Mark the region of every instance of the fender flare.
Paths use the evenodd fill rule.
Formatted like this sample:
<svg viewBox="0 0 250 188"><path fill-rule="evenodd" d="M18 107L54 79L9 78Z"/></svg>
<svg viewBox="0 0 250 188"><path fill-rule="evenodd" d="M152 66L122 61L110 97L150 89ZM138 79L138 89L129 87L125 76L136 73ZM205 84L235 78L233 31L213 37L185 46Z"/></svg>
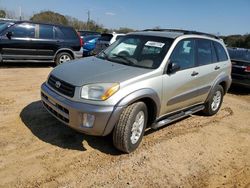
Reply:
<svg viewBox="0 0 250 188"><path fill-rule="evenodd" d="M224 88L223 87L224 91L224 95L225 95L230 87L232 81L231 76L227 75L222 75L224 76L221 76L217 79L216 80L212 86L210 90L207 98L205 102L207 102L212 96L212 94L216 86L223 82L227 83L226 84Z"/></svg>
<svg viewBox="0 0 250 188"><path fill-rule="evenodd" d="M158 116L160 111L161 105L160 99L158 95L154 90L147 88L143 89L137 90L129 94L121 99L114 107L114 109L107 123L103 133L103 136L107 135L112 132L113 129L120 117L120 115L124 109L125 108L129 105L141 99L149 98L150 99L155 103L156 109L156 117Z"/></svg>
<svg viewBox="0 0 250 188"><path fill-rule="evenodd" d="M72 53L72 58L75 59L75 56L73 50L69 48L61 48L59 49L58 49L54 55L54 62L56 59L56 57L58 54L59 53L62 51L70 51L71 55Z"/></svg>

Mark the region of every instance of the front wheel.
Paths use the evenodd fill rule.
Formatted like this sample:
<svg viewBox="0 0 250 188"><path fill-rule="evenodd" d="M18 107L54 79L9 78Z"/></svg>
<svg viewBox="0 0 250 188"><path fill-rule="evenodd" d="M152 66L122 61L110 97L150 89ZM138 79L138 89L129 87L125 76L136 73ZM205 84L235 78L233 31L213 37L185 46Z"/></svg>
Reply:
<svg viewBox="0 0 250 188"><path fill-rule="evenodd" d="M56 65L58 65L71 60L73 59L71 55L67 52L61 52L57 54L56 59Z"/></svg>
<svg viewBox="0 0 250 188"><path fill-rule="evenodd" d="M139 145L141 141L144 134L145 129L147 122L147 116L148 114L146 105L142 102L136 102L136 103L129 105L122 113L119 120L114 129L113 134L113 143L116 148L126 153L130 153L136 149Z"/></svg>
<svg viewBox="0 0 250 188"><path fill-rule="evenodd" d="M205 109L203 110L203 114L209 116L211 116L217 113L219 110L223 101L224 91L221 85L218 85L213 89L211 97L209 99L205 105Z"/></svg>

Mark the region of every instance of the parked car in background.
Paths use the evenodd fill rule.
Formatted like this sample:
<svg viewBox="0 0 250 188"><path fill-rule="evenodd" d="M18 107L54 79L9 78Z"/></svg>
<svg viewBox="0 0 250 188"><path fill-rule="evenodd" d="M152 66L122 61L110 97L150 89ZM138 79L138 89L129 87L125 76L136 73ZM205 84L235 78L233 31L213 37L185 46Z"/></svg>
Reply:
<svg viewBox="0 0 250 188"><path fill-rule="evenodd" d="M228 48L228 51L231 59L232 65L232 80L233 84L244 86L250 88L250 49L236 48Z"/></svg>
<svg viewBox="0 0 250 188"><path fill-rule="evenodd" d="M84 57L92 55L92 51L95 49L97 40L99 39L101 35L87 35L89 36L84 36L83 39L84 42L83 47L83 55Z"/></svg>
<svg viewBox="0 0 250 188"><path fill-rule="evenodd" d="M77 32L80 34L81 38L84 38L85 36L96 35L101 35L101 33L100 32L90 31L85 30L81 30Z"/></svg>
<svg viewBox="0 0 250 188"><path fill-rule="evenodd" d="M97 41L95 49L93 50L93 54L97 54L101 52L101 51L105 49L121 37L125 35L126 34L122 34L114 33L110 34L104 33L105 34L101 34L101 36Z"/></svg>
<svg viewBox="0 0 250 188"><path fill-rule="evenodd" d="M83 50L82 49L82 40L75 30L71 27L59 25L48 24L38 23L26 21L18 21L13 23L7 24L0 26L0 60L3 62L55 62L57 65L62 63L73 59L82 57Z"/></svg>
<svg viewBox="0 0 250 188"><path fill-rule="evenodd" d="M116 148L127 153L134 151L139 145L146 129L156 129L200 111L205 115L211 116L217 113L221 106L223 98L231 84L231 62L224 44L218 37L209 34L182 30L164 30L155 30L131 33L123 37L96 56L84 58L55 68L50 74L47 81L41 85L41 99L46 110L59 120L70 127L86 134L104 136L113 133L113 143ZM129 53L119 53L128 47Z"/></svg>

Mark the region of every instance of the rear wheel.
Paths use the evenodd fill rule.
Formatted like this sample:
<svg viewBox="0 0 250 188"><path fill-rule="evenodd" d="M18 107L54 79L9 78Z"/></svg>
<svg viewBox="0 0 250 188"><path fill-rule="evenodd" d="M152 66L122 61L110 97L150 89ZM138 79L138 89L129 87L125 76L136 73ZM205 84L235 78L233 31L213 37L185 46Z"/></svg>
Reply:
<svg viewBox="0 0 250 188"><path fill-rule="evenodd" d="M217 113L219 110L223 101L224 91L221 85L218 85L213 89L211 97L209 99L205 105L205 109L203 110L203 114L208 115L206 116L211 116Z"/></svg>
<svg viewBox="0 0 250 188"><path fill-rule="evenodd" d="M56 59L56 65L58 65L71 60L74 58L67 52L61 52L57 54Z"/></svg>
<svg viewBox="0 0 250 188"><path fill-rule="evenodd" d="M139 145L141 141L144 134L145 129L147 122L147 116L148 114L146 105L142 102L139 102L132 104L125 109L122 113L118 122L114 129L113 134L113 142L115 147L120 150L126 153L130 153L136 149Z"/></svg>

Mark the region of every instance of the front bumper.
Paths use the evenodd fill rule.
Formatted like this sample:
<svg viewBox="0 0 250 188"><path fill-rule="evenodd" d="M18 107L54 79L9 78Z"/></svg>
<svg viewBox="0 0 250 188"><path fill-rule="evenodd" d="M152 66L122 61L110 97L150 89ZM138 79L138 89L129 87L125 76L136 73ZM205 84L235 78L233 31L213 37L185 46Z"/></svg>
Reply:
<svg viewBox="0 0 250 188"><path fill-rule="evenodd" d="M111 132L115 124L118 120L123 108L122 107L106 106L100 106L89 104L79 102L71 100L60 95L56 92L50 88L44 83L41 87L41 97L43 104L47 111L60 121L72 128L76 130L90 135L105 136ZM90 114L95 116L95 120L92 128L88 128L83 126L83 114L85 113Z"/></svg>

